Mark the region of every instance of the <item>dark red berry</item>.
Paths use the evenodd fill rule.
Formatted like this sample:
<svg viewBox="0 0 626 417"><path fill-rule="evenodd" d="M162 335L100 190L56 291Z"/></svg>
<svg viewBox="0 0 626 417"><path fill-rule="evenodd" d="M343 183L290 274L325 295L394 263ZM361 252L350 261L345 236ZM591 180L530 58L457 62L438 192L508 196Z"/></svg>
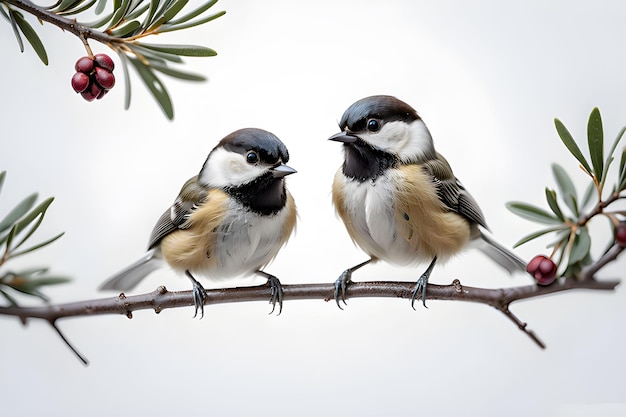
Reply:
<svg viewBox="0 0 626 417"><path fill-rule="evenodd" d="M526 269L536 280L537 284L542 285L549 285L553 283L556 279L557 265L549 258L543 255L537 255L529 262Z"/></svg>
<svg viewBox="0 0 626 417"><path fill-rule="evenodd" d="M103 89L95 82L92 82L90 85L89 90L92 95L97 98Z"/></svg>
<svg viewBox="0 0 626 417"><path fill-rule="evenodd" d="M89 85L90 79L88 75L82 72L77 72L77 74L76 72L72 78L71 83L71 84L74 90L78 93L80 93L86 90Z"/></svg>
<svg viewBox="0 0 626 417"><path fill-rule="evenodd" d="M84 99L89 102L90 102L96 99L96 95L95 97L91 92L90 89L88 89L80 93L83 98Z"/></svg>
<svg viewBox="0 0 626 417"><path fill-rule="evenodd" d="M110 71L113 71L114 67L114 63L113 61L108 55L104 54L96 54L94 57L96 64L102 68L106 69Z"/></svg>
<svg viewBox="0 0 626 417"><path fill-rule="evenodd" d="M95 80L102 88L106 89L110 89L114 86L115 82L115 76L108 70L100 67L96 67L95 71Z"/></svg>
<svg viewBox="0 0 626 417"><path fill-rule="evenodd" d="M81 72L87 74L92 70L94 66L94 62L92 58L85 56L83 57L82 57L77 61L75 65L75 69L77 72Z"/></svg>
<svg viewBox="0 0 626 417"><path fill-rule="evenodd" d="M626 247L626 221L623 221L619 223L619 224L615 229L615 240L618 245L622 247Z"/></svg>
<svg viewBox="0 0 626 417"><path fill-rule="evenodd" d="M103 98L108 92L110 90L106 89L103 89L97 97L96 99L99 100Z"/></svg>

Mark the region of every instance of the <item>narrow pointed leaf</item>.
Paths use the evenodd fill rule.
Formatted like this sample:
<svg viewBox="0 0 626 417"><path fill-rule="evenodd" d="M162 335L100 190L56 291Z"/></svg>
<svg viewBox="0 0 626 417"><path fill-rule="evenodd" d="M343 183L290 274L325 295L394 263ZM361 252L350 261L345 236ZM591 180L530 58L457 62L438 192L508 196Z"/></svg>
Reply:
<svg viewBox="0 0 626 417"><path fill-rule="evenodd" d="M116 8L107 29L107 31L115 27L122 22L130 4L130 0L123 0L119 8Z"/></svg>
<svg viewBox="0 0 626 417"><path fill-rule="evenodd" d="M207 79L203 75L186 72L175 69L170 67L165 64L156 62L152 62L151 67L160 72L167 75L184 80L191 81L204 81Z"/></svg>
<svg viewBox="0 0 626 417"><path fill-rule="evenodd" d="M177 19L172 19L169 23L173 25L175 24L184 23L198 16L204 12L217 3L218 0L212 0L186 14L182 16Z"/></svg>
<svg viewBox="0 0 626 417"><path fill-rule="evenodd" d="M12 11L12 15L14 15L15 20L18 25L20 29L35 51L39 57L42 62L46 65L48 65L48 57L44 46L39 37L35 31L29 23L25 20L20 12Z"/></svg>
<svg viewBox="0 0 626 417"><path fill-rule="evenodd" d="M0 294L2 294L6 299L9 303L10 305L15 307L19 306L16 300L6 292L2 289L0 287ZM6 285L4 284L0 284L1 285Z"/></svg>
<svg viewBox="0 0 626 417"><path fill-rule="evenodd" d="M81 5L77 4L77 7L70 10L65 11L62 13L58 13L61 15L72 15L81 13L91 8L98 0L91 0L88 2L83 2L86 3Z"/></svg>
<svg viewBox="0 0 626 417"><path fill-rule="evenodd" d="M130 76L128 68L128 60L125 53L122 52L118 52L118 55L122 64L122 67L124 75L125 98L124 102L124 106L125 110L129 109L131 102L131 85Z"/></svg>
<svg viewBox="0 0 626 417"><path fill-rule="evenodd" d="M593 171L592 171L590 166L580 150L580 149L567 129L560 120L555 118L554 121L556 129L562 141L567 148L570 152L579 162L587 172L591 175Z"/></svg>
<svg viewBox="0 0 626 417"><path fill-rule="evenodd" d="M135 31L141 26L140 21L134 20L126 24L109 31L108 31L111 36L118 38L122 38L132 34Z"/></svg>
<svg viewBox="0 0 626 417"><path fill-rule="evenodd" d="M159 33L163 33L185 29L201 25L216 19L222 16L227 13L224 11L222 11L208 17L185 23L180 23L174 24L173 22L167 23L163 25L159 29Z"/></svg>
<svg viewBox="0 0 626 417"><path fill-rule="evenodd" d="M58 4L54 9L55 13L60 12L62 12L75 6L75 4L79 2L80 1L74 0L61 0Z"/></svg>
<svg viewBox="0 0 626 417"><path fill-rule="evenodd" d="M35 193L27 197L23 200L14 208L10 211L0 223L0 232L8 229L30 210L33 206L39 194Z"/></svg>
<svg viewBox="0 0 626 417"><path fill-rule="evenodd" d="M589 118L587 131L588 137L588 145L595 176L600 181L603 176L604 162L604 154L603 129L601 116L598 108L597 107L592 110Z"/></svg>
<svg viewBox="0 0 626 417"><path fill-rule="evenodd" d="M36 250L48 245L52 243L64 235L64 232L63 232L49 239L22 251L14 252L11 253L11 257L13 258Z"/></svg>
<svg viewBox="0 0 626 417"><path fill-rule="evenodd" d="M0 171L0 193L2 190L6 175L6 171Z"/></svg>
<svg viewBox="0 0 626 417"><path fill-rule="evenodd" d="M609 169L614 159L613 155L626 130L626 127L623 127L618 134L610 149L608 154L604 166L604 173L602 178L601 185L604 186L607 176Z"/></svg>
<svg viewBox="0 0 626 417"><path fill-rule="evenodd" d="M2 4L0 4L0 11L2 11L3 16L10 22L20 50L20 52L24 53L24 46L18 26L13 15L13 13L11 13L11 9L8 9L8 16L4 9Z"/></svg>
<svg viewBox="0 0 626 417"><path fill-rule="evenodd" d="M160 15L150 26L147 30L148 31L156 30L158 33L158 28L163 24L174 18L186 4L187 4L188 0L177 0L170 7L163 11L157 12L157 16Z"/></svg>
<svg viewBox="0 0 626 417"><path fill-rule="evenodd" d="M556 217L552 214L540 208L526 203L520 202L509 202L505 205L510 211L519 216L528 220L544 224L562 224L562 221Z"/></svg>
<svg viewBox="0 0 626 417"><path fill-rule="evenodd" d="M201 46L193 45L165 45L155 44L141 43L141 46L153 50L169 54L177 55L181 56L202 57L208 57L217 55L217 52L210 48Z"/></svg>
<svg viewBox="0 0 626 417"><path fill-rule="evenodd" d="M164 61L168 61L178 63L183 63L182 57L173 54L165 53L144 47L143 44L137 43L131 43L127 45L137 56L143 56L147 60L151 62L155 60Z"/></svg>
<svg viewBox="0 0 626 417"><path fill-rule="evenodd" d="M546 199L550 208L557 217L562 223L565 219L563 214L558 204L555 191L550 189L546 187L545 191Z"/></svg>
<svg viewBox="0 0 626 417"><path fill-rule="evenodd" d="M538 231L525 236L518 241L513 245L513 248L516 248L530 241L549 233L566 229L570 229L566 226L560 226L556 227L552 227L544 229Z"/></svg>
<svg viewBox="0 0 626 417"><path fill-rule="evenodd" d="M164 85L151 69L144 64L139 59L133 58L129 58L130 63L134 66L143 81L156 100L168 119L172 120L174 116L172 103L168 93Z"/></svg>
<svg viewBox="0 0 626 417"><path fill-rule="evenodd" d="M625 147L622 152L620 163L619 175L618 186L618 190L621 191L625 189L626 189L626 147Z"/></svg>
<svg viewBox="0 0 626 417"><path fill-rule="evenodd" d="M589 253L591 245L591 240L588 231L586 227L580 227L576 235L574 241L570 254L568 264L571 265L578 262L582 261Z"/></svg>
<svg viewBox="0 0 626 417"><path fill-rule="evenodd" d="M567 207L571 210L575 217L579 216L577 204L577 192L572 180L564 169L559 165L553 162L552 166L552 170L561 196Z"/></svg>
<svg viewBox="0 0 626 417"><path fill-rule="evenodd" d="M66 277L57 277L51 276L49 277L45 277L33 279L29 281L30 286L34 288L45 286L57 285L67 283L71 281L71 279Z"/></svg>
<svg viewBox="0 0 626 417"><path fill-rule="evenodd" d="M586 207L587 207L596 193L596 188L594 183L592 180L587 187L583 196L582 203L580 206L581 211L582 210Z"/></svg>
<svg viewBox="0 0 626 417"><path fill-rule="evenodd" d="M95 9L95 13L96 15L100 15L104 10L106 6L107 2L107 0L99 0L97 5Z"/></svg>

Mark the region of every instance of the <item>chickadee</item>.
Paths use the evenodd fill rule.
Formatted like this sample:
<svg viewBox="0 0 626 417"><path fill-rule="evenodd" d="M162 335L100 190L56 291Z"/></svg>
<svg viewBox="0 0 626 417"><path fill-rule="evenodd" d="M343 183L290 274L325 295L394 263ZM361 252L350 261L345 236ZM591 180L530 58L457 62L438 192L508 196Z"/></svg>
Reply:
<svg viewBox="0 0 626 417"><path fill-rule="evenodd" d="M261 270L274 258L290 236L296 224L296 207L292 195L287 191L284 177L297 172L285 164L289 158L288 150L276 136L261 129L248 128L236 131L223 138L209 154L200 172L185 183L173 204L159 219L152 232L146 254L138 260L106 281L99 289L124 291L132 289L145 277L160 266L163 260L175 270L186 274L192 282L196 316L199 307L203 316L206 293L202 285L193 277L197 274L215 278L231 277L243 274L257 273L267 278L271 289L272 313L278 301L280 315L283 292L280 282L275 276L266 273Z"/></svg>
<svg viewBox="0 0 626 417"><path fill-rule="evenodd" d="M436 151L429 131L414 109L395 97L382 95L364 98L351 105L344 113L339 124L341 131L328 139L344 143L344 163L335 175L332 190L333 203L352 240L369 255L370 259L345 271L335 283L335 300L341 309L340 298L345 302L345 291L353 272L365 265L381 259L393 264L404 265L430 261L428 268L418 280L411 299L412 307L419 293L425 306L427 281L437 261L444 261L459 252L471 243L509 271L525 271L525 262L486 234L487 226L482 212L474 199L454 175L448 162Z"/></svg>

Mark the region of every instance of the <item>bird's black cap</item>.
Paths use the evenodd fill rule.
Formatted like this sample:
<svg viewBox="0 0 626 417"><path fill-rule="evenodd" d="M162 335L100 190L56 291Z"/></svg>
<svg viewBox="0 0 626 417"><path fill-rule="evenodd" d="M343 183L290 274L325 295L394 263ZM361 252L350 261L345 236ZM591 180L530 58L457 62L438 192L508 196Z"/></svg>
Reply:
<svg viewBox="0 0 626 417"><path fill-rule="evenodd" d="M373 118L386 121L404 121L409 123L420 118L418 114L411 106L395 97L386 95L377 95L361 99L352 104L344 113L340 121L339 125L342 131L347 128L352 132L358 132L364 130L368 119Z"/></svg>
<svg viewBox="0 0 626 417"><path fill-rule="evenodd" d="M267 131L256 128L245 128L233 132L222 139L218 145L223 147L227 150L244 154L252 150L256 151L263 162L270 164L275 164L280 160L285 164L289 159L289 154L287 148L278 137Z"/></svg>

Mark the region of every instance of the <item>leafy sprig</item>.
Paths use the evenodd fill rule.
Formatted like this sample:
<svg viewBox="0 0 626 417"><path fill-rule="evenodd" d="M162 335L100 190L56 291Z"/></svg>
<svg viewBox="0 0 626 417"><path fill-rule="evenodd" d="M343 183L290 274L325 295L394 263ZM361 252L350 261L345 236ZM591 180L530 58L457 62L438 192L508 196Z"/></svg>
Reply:
<svg viewBox="0 0 626 417"><path fill-rule="evenodd" d="M50 22L79 37L85 46L89 56L94 57L87 39L93 39L106 45L117 53L122 64L125 77L125 109L129 109L131 102L131 88L128 67L133 68L153 96L168 119L174 119L174 110L170 96L158 73L186 81L206 81L206 76L181 69L184 60L180 57L211 57L217 54L215 50L204 46L180 44L148 43L143 40L147 37L175 31L184 30L208 23L224 15L224 11L209 14L209 10L216 4L217 0L206 1L199 4L194 2L195 8L187 7L190 0L116 0L112 1L100 0L59 0L51 6L45 7L38 6L29 1L6 0L0 2L0 13L11 25L21 51L25 51L22 36L28 41L44 64L48 65L48 57L43 43L33 28L25 19L20 9L34 15L41 21ZM87 11L97 16L95 21L83 22L82 17ZM112 10L105 12L108 4L112 4Z"/></svg>
<svg viewBox="0 0 626 417"><path fill-rule="evenodd" d="M54 198L49 198L34 206L39 196L35 193L26 197L4 216L0 223L0 269L4 266L8 261L22 255L30 253L49 245L61 237L63 233L58 234L42 242L30 245L26 244L42 223L45 215ZM41 287L65 283L70 280L65 277L47 275L48 268L31 268L17 272L0 270L0 293L12 306L18 306L17 302L10 292L14 291L36 297L45 301L49 299L41 292ZM3 170L0 174L0 192L7 173Z"/></svg>
<svg viewBox="0 0 626 417"><path fill-rule="evenodd" d="M622 128L613 142L605 158L604 149L604 135L601 115L598 108L594 108L589 117L587 125L587 147L589 158L585 156L569 131L559 119L554 120L557 133L565 146L578 162L581 170L592 180L580 199L572 180L565 169L556 163L552 164L552 171L556 184L556 190L545 187L545 194L548 210L523 202L508 202L507 208L520 217L548 226L524 237L515 244L516 247L547 234L553 234L554 238L548 247L553 249L551 257L559 266L564 265L560 274L564 277L578 277L583 268L593 262L591 255L591 239L588 227L590 220L599 215L603 215L610 219L613 230L626 218L626 210L608 210L609 206L626 197L626 146L622 149L620 162L616 178L609 193L605 196L609 170L616 157L615 153L619 144L626 131L626 127ZM584 212L593 200L595 205L588 212ZM609 248L615 244L611 241Z"/></svg>

